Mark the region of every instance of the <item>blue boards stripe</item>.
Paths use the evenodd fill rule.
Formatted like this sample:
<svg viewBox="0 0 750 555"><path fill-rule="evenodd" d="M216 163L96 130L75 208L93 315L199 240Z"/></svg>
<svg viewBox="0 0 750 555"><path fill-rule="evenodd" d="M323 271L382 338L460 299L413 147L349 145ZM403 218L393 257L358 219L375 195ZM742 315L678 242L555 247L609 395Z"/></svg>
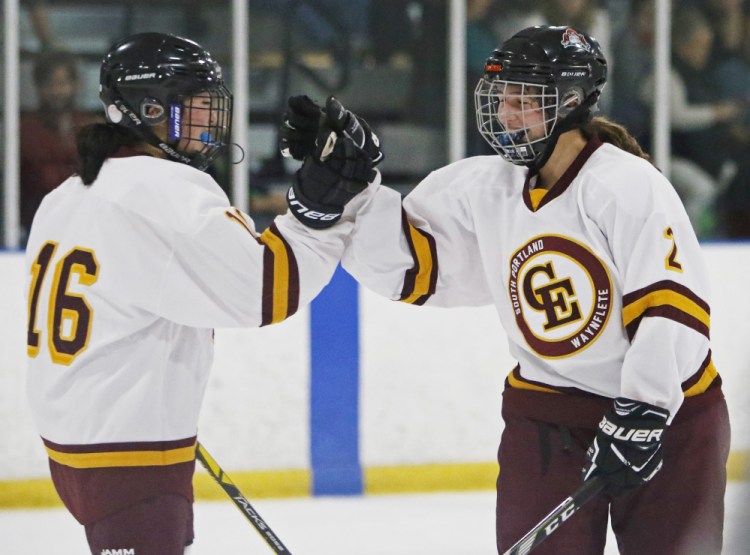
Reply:
<svg viewBox="0 0 750 555"><path fill-rule="evenodd" d="M331 281L311 305L310 318L311 377L310 409L312 484L313 495L362 494L362 474L359 457L359 342L358 287L356 281L339 266Z"/></svg>

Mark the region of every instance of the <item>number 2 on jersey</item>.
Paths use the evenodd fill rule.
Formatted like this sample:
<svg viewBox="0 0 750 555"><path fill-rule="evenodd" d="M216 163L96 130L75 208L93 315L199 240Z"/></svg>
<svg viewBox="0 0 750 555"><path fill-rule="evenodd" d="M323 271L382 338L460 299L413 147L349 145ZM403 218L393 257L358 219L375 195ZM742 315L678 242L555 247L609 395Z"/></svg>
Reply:
<svg viewBox="0 0 750 555"><path fill-rule="evenodd" d="M69 365L88 345L91 329L93 311L83 295L70 292L69 288L72 274L76 274L80 285L89 286L96 282L98 276L99 264L93 251L76 246L56 262L48 303L47 340L52 361L58 364ZM40 349L42 331L37 328L37 317L40 295L46 274L51 265L58 246L55 242L49 241L42 246L31 268L31 279L28 302L27 352L29 357L36 357Z"/></svg>
<svg viewBox="0 0 750 555"><path fill-rule="evenodd" d="M665 265L666 269L677 272L682 273L682 265L677 259L677 247L672 228L669 227L664 230L664 238L671 240L672 246L669 255L665 259Z"/></svg>

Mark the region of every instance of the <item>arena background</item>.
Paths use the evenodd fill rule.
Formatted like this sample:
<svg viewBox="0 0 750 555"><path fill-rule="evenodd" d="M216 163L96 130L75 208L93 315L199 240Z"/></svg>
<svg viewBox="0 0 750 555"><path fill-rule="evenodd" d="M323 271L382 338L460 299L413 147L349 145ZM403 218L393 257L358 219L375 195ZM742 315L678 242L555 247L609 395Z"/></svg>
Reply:
<svg viewBox="0 0 750 555"><path fill-rule="evenodd" d="M466 58L472 22L465 3L457 0L276 2L266 1L163 1L157 8L146 2L2 0L2 115L3 251L0 264L0 507L46 506L58 502L49 482L45 455L26 408L24 386L26 313L22 254L24 235L18 224L18 113L32 108L36 101L30 74L36 56L48 48L64 48L80 56L81 110L97 111L98 60L114 40L131 32L158 30L195 37L221 58L236 96L235 138L247 154L240 164L225 159L215 175L236 205L247 209L253 197L283 192L295 165L276 159L275 127L285 95L306 92L319 99L332 92L374 124L387 152L382 168L387 184L407 193L429 170L476 151L469 93L477 69ZM319 300L285 323L258 330L217 330L215 364L201 419L200 438L249 497L492 489L497 471L495 453L502 428L500 412L502 382L514 363L507 352L506 340L492 308L444 310L403 306L376 297L359 287L341 270ZM715 363L723 378L732 420L731 480L747 480L750 445L749 299L745 289L750 267L750 244L707 237L704 243L712 280L712 336ZM657 87L652 113L651 141L657 165L669 174L668 116L662 88ZM668 62L669 2L654 0L655 67ZM597 2L598 15L613 38L627 31L628 0ZM533 22L514 2L490 2L495 10L507 9L514 23ZM196 478L198 498L223 496L202 474ZM499 37L511 18L495 12L493 29ZM261 228L273 215L251 210ZM397 33L408 29L411 39L400 44ZM619 52L610 47L612 67L617 68ZM38 29L39 18L47 24L48 34Z"/></svg>

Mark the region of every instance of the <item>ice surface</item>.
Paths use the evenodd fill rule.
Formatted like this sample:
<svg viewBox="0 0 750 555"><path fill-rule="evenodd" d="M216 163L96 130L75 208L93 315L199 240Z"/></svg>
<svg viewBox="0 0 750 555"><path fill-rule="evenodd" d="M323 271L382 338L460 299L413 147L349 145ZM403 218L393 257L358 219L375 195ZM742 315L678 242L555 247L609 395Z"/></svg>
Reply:
<svg viewBox="0 0 750 555"><path fill-rule="evenodd" d="M251 500L255 508L292 553L298 555L496 555L494 544L494 493L486 492L312 498ZM82 529L65 510L0 511L0 534L3 555L84 555L88 553ZM260 554L272 553L258 534L231 503L227 502L199 502L196 506L196 543L188 550L187 555ZM724 555L745 555L750 541L750 483L741 482L728 485ZM613 555L618 552L610 535L605 555Z"/></svg>

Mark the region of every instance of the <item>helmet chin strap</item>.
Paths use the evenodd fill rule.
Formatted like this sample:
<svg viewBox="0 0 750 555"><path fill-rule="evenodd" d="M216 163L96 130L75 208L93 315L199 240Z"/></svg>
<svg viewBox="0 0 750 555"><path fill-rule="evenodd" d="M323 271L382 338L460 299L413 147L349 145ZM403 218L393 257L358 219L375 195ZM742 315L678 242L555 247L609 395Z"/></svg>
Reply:
<svg viewBox="0 0 750 555"><path fill-rule="evenodd" d="M166 154L169 159L189 165L194 161L189 157L180 153L166 142L157 136L148 126L142 128L141 135L148 143Z"/></svg>
<svg viewBox="0 0 750 555"><path fill-rule="evenodd" d="M525 165L529 168L531 176L536 175L546 163L554 151L559 137L564 133L584 126L592 119L593 115L590 109L596 102L599 93L591 95L582 103L571 111L570 114L561 120L547 139L543 142L544 146L544 150L539 158Z"/></svg>
<svg viewBox="0 0 750 555"><path fill-rule="evenodd" d="M148 127L144 127L139 135L149 144L164 152L169 159L179 162L203 171L208 167L213 159L208 157L201 153L196 153L191 156L179 152L165 141L160 138Z"/></svg>

